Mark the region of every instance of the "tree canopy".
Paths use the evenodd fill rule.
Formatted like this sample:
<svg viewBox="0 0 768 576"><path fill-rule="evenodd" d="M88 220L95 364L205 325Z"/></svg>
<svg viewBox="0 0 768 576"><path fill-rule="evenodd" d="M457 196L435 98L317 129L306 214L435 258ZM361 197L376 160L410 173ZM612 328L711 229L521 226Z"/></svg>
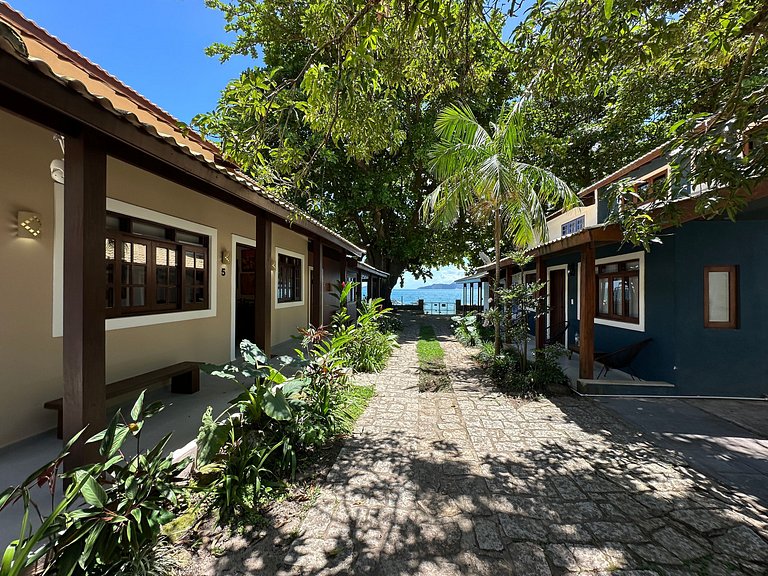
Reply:
<svg viewBox="0 0 768 576"><path fill-rule="evenodd" d="M212 46L209 54L226 59L236 53L260 58L261 65L245 71L225 88L216 111L196 117L195 126L218 141L224 152L272 190L282 193L368 249L371 263L391 273L393 282L405 269L419 275L440 264L459 263L492 244L490 231L460 224L449 234L427 230L418 220L419 206L437 186L427 170L428 152L437 140L433 128L439 109L458 101L470 106L484 125L495 119L503 106L524 99L530 142L517 160L546 167L578 189L666 141L676 154L675 170L696 183L712 183L721 189L699 200L702 214L734 214L744 203L747 193L768 169L763 148L745 157L742 153L745 131L760 139L766 111L766 32L768 8L755 0L710 3L703 0L508 0L206 0L211 7L221 10L236 41ZM643 243L674 216L673 211L655 213L650 225L646 214L629 213L620 220L630 240ZM675 187L668 186L654 200L655 206L671 206Z"/></svg>
<svg viewBox="0 0 768 576"><path fill-rule="evenodd" d="M203 132L218 139L225 154L256 175L266 185L280 189L285 195L368 249L370 264L389 272L392 285L405 270L420 276L441 265L459 262L488 245L488 231L467 225L457 227L449 234L432 230L418 219L422 201L436 186L427 169L428 154L436 139L433 127L438 110L458 97L472 104L482 116L492 117L513 92L510 72L499 37L503 20L498 10L486 17L449 0L430 2L430 16L415 3L333 0L240 2L233 4L212 0L208 4L224 11L228 28L237 33L236 43L211 47L210 53L226 58L237 52L262 57L263 66L245 71L227 86L215 112L197 117L195 123Z"/></svg>

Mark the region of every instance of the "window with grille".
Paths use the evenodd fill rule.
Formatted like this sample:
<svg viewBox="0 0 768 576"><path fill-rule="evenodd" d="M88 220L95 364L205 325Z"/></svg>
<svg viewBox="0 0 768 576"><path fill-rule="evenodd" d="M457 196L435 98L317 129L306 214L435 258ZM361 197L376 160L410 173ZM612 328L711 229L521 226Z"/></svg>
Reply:
<svg viewBox="0 0 768 576"><path fill-rule="evenodd" d="M106 275L106 308L108 317L127 316L186 310L207 309L209 304L208 297L209 286L208 237L170 227L111 213L107 215L107 229L105 245Z"/></svg>
<svg viewBox="0 0 768 576"><path fill-rule="evenodd" d="M277 303L302 302L302 262L301 258L295 257L282 253L278 252L277 261Z"/></svg>
<svg viewBox="0 0 768 576"><path fill-rule="evenodd" d="M596 317L613 320L632 323L639 323L640 309L640 281L639 277L640 260L635 259L625 261L602 264L596 266L597 294Z"/></svg>

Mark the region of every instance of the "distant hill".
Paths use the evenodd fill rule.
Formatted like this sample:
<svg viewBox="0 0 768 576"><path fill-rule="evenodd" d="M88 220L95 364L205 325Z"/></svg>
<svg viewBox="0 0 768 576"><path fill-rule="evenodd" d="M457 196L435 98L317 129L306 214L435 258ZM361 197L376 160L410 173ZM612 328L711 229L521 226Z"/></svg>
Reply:
<svg viewBox="0 0 768 576"><path fill-rule="evenodd" d="M456 283L452 283L448 284L444 283L437 283L435 284L419 287L418 290L442 289L458 289L462 288L462 284Z"/></svg>

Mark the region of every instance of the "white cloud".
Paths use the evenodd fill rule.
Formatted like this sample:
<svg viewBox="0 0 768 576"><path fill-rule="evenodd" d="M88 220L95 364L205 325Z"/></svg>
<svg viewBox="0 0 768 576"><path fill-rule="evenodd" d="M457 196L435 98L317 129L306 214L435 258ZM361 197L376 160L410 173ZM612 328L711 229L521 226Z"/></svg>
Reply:
<svg viewBox="0 0 768 576"><path fill-rule="evenodd" d="M405 289L416 289L424 286L438 283L443 284L451 283L466 275L466 272L456 266L451 265L442 267L432 270L432 279L415 279L412 274L406 272L403 276ZM395 287L400 288L399 285Z"/></svg>

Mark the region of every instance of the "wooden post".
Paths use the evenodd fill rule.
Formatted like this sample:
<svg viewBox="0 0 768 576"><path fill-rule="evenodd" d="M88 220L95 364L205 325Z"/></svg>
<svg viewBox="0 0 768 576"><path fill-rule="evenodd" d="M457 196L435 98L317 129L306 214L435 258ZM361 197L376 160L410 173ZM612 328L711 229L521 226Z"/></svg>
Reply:
<svg viewBox="0 0 768 576"><path fill-rule="evenodd" d="M269 357L271 353L271 342L272 300L272 222L261 212L256 217L256 228L257 262L255 276L255 343Z"/></svg>
<svg viewBox="0 0 768 576"><path fill-rule="evenodd" d="M463 286L463 287L462 308L468 304L467 299L467 283L465 282L464 281Z"/></svg>
<svg viewBox="0 0 768 576"><path fill-rule="evenodd" d="M66 463L68 469L99 460L98 443L84 444L84 440L104 428L106 423L105 402L105 310L104 274L106 213L106 155L92 133L86 132L79 137L66 137L64 225L63 362L63 435L65 442L88 425L88 430L72 449Z"/></svg>
<svg viewBox="0 0 768 576"><path fill-rule="evenodd" d="M594 375L594 323L596 308L596 290L595 257L594 245L590 242L581 249L581 268L580 321L579 377L585 379L592 379Z"/></svg>
<svg viewBox="0 0 768 576"><path fill-rule="evenodd" d="M539 292L539 311L538 309L535 325L535 346L537 350L544 349L546 340L546 314L542 313L546 305L545 300L547 290L545 285ZM546 281L546 267L542 257L536 257L536 281L544 284Z"/></svg>
<svg viewBox="0 0 768 576"><path fill-rule="evenodd" d="M313 243L313 261L314 287L310 296L311 300L311 316L310 321L314 327L319 327L323 322L323 244L317 237Z"/></svg>
<svg viewBox="0 0 768 576"><path fill-rule="evenodd" d="M356 281L357 285L356 290L356 300L358 307L362 299L362 273L358 268L356 275Z"/></svg>

